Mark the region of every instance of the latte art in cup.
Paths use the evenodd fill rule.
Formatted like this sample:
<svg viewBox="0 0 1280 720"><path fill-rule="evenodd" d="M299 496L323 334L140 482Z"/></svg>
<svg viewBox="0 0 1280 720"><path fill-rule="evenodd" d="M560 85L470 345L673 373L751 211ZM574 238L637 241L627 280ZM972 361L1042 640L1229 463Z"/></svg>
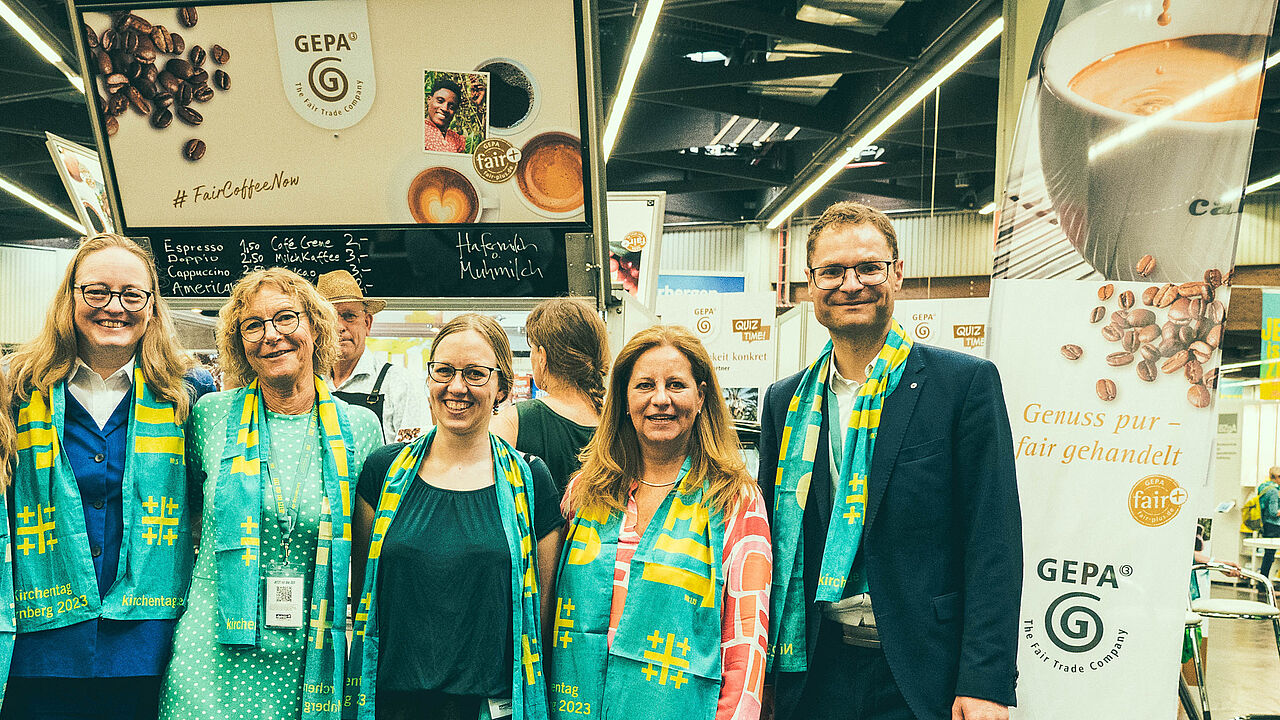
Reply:
<svg viewBox="0 0 1280 720"><path fill-rule="evenodd" d="M420 223L473 223L479 215L480 202L474 186L462 173L447 167L433 167L422 171L411 182L408 193L408 205L414 220Z"/></svg>

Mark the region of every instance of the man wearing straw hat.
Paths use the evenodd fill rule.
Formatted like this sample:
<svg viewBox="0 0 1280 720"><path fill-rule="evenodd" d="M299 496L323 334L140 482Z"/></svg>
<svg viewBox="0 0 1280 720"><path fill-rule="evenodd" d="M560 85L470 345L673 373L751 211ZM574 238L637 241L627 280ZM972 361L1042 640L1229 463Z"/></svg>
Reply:
<svg viewBox="0 0 1280 720"><path fill-rule="evenodd" d="M386 301L365 298L361 288L353 276L344 269L320 275L317 288L334 306L340 321L339 357L328 380L334 394L349 403L369 408L380 418L385 442L408 441L431 426L424 379L409 369L389 363L378 366L371 353L366 351L366 342L373 320L373 315L386 307Z"/></svg>

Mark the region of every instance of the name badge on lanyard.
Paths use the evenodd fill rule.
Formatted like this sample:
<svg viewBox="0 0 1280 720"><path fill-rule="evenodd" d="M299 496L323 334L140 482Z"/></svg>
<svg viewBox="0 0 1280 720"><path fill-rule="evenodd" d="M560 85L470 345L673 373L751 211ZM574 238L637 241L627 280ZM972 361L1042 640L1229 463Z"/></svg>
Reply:
<svg viewBox="0 0 1280 720"><path fill-rule="evenodd" d="M513 716L513 702L512 698L488 698L489 719L494 720L499 720L503 718L507 718Z"/></svg>
<svg viewBox="0 0 1280 720"><path fill-rule="evenodd" d="M265 612L264 625L269 628L297 629L304 627L305 619L303 598L304 594L304 577L299 571L288 568L271 568L265 572Z"/></svg>

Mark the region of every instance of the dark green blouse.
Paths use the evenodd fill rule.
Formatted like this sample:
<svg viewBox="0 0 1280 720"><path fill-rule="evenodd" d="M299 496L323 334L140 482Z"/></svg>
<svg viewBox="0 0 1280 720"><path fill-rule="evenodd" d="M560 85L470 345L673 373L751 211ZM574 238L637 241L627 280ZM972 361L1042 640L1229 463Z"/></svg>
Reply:
<svg viewBox="0 0 1280 720"><path fill-rule="evenodd" d="M561 495L580 466L577 455L590 440L597 428L578 424L556 413L540 400L534 399L515 403L519 421L518 437L515 445L517 450L537 456L545 461Z"/></svg>

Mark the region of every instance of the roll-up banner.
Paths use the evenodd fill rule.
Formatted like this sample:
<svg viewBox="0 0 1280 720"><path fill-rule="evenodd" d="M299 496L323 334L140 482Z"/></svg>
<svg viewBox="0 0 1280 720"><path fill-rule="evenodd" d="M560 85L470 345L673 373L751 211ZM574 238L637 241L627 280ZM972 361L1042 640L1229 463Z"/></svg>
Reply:
<svg viewBox="0 0 1280 720"><path fill-rule="evenodd" d="M1222 283L1232 267L1275 1L1265 0L1058 0L1050 3L1022 102L1006 191L1000 204L992 290L989 355L1001 368L1012 427L1023 516L1025 557L1020 636L1017 718L1116 717L1166 720L1176 713L1178 668L1196 519L1192 495L1209 491L1207 477L1215 426L1213 405L1228 292Z"/></svg>
<svg viewBox="0 0 1280 720"><path fill-rule="evenodd" d="M1260 398L1266 400L1280 399L1280 292L1272 290L1262 290L1262 312L1260 357L1262 361L1259 371L1260 381Z"/></svg>

